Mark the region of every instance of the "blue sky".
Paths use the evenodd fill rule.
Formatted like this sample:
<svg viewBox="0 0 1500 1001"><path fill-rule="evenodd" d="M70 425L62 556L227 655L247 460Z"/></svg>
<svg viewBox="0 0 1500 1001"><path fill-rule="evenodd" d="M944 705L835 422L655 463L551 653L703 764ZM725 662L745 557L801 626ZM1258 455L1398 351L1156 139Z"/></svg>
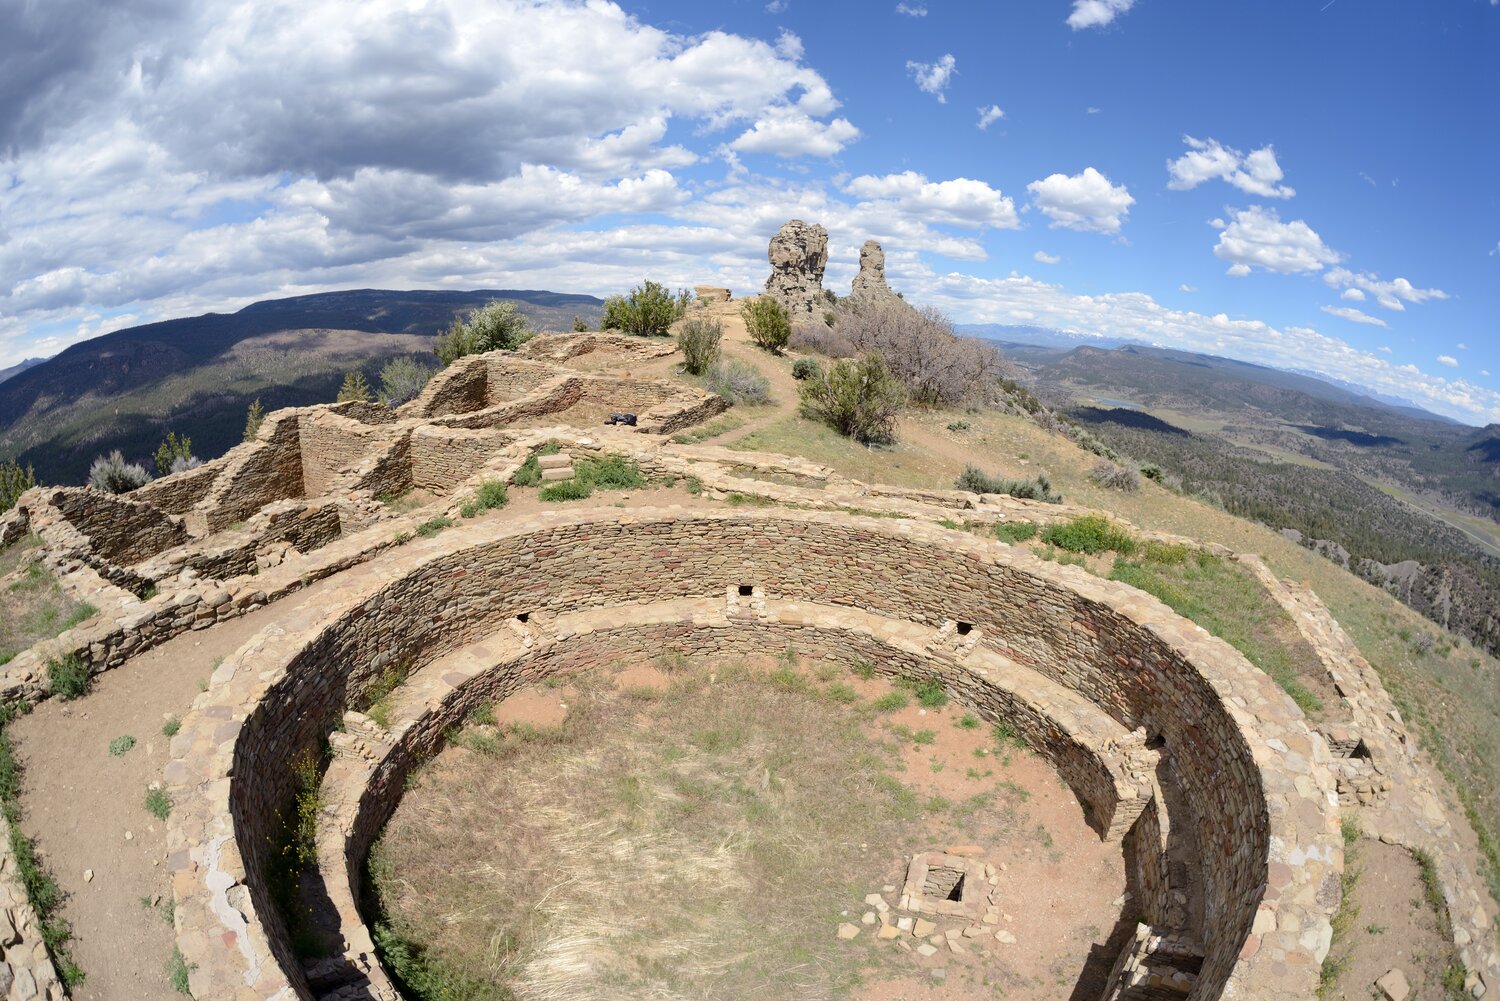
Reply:
<svg viewBox="0 0 1500 1001"><path fill-rule="evenodd" d="M0 366L135 322L237 307L258 298L343 287L528 287L605 294L649 276L677 284L719 283L752 293L765 278L764 243L784 219L798 215L831 230L830 287L847 288L864 238L882 240L893 285L963 321L1037 324L1322 371L1475 423L1500 420L1500 210L1494 177L1500 138L1500 8L1494 0L1172 3L1161 0L1039 0L1023 4L763 2L540 3L523 0L368 0L354 12L335 0L141 0L136 5L60 0L0 13L0 256Z"/></svg>

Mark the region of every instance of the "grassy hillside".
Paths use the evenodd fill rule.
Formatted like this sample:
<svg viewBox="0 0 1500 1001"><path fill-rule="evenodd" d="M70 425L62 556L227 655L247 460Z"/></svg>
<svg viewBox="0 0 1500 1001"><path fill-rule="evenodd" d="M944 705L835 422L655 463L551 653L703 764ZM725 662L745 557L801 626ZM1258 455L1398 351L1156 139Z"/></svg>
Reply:
<svg viewBox="0 0 1500 1001"><path fill-rule="evenodd" d="M593 297L524 290L484 290L461 292L356 290L254 303L233 314L210 314L135 327L77 344L53 358L0 382L0 456L15 456L32 465L43 482L81 482L94 455L118 447L133 461L147 458L170 428L190 434L197 454L207 460L240 441L246 407L258 397L267 409L333 400L345 372L360 367L372 383L383 362L402 354L430 357L432 336L445 329L455 315L497 298L515 301L538 329L571 329L574 315L597 322L603 303Z"/></svg>

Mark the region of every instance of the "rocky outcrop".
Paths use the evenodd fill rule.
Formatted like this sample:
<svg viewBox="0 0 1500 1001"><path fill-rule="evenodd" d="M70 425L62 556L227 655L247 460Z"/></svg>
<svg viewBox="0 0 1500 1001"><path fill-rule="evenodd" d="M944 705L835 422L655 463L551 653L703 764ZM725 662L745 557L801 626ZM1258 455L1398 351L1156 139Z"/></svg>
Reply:
<svg viewBox="0 0 1500 1001"><path fill-rule="evenodd" d="M822 281L828 259L828 233L822 226L794 219L787 222L770 242L768 256L772 270L764 291L780 302L794 318L814 315L821 309L824 296Z"/></svg>
<svg viewBox="0 0 1500 1001"><path fill-rule="evenodd" d="M882 247L876 240L868 240L862 247L860 253L860 269L852 284L852 296L867 298L894 297L894 293L888 284L884 273L885 257Z"/></svg>

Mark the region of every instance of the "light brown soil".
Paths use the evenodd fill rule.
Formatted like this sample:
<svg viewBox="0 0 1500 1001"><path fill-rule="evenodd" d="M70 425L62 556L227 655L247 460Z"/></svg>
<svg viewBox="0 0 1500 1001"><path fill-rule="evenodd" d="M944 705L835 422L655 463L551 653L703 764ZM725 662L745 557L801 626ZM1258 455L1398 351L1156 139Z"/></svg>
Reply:
<svg viewBox="0 0 1500 1001"><path fill-rule="evenodd" d="M1360 840L1356 850L1357 879L1341 914L1352 913L1347 930L1331 951L1331 959L1343 967L1325 1001L1362 1001L1381 996L1373 984L1390 970L1399 968L1411 986L1411 1001L1444 1001L1443 973L1453 956L1453 947L1440 936L1437 912L1425 897L1420 865L1406 849L1371 840ZM1464 996L1460 985L1453 997Z"/></svg>
<svg viewBox="0 0 1500 1001"><path fill-rule="evenodd" d="M1081 805L1047 762L1024 750L997 742L991 727L954 705L923 710L910 695L910 706L884 714L857 708L869 746L898 745L893 773L919 804L917 815L884 844L859 844L855 867L865 875L849 888L842 915L830 915L799 941L798 952L816 966L859 970L860 985L847 992L822 986L817 995L873 1001L927 998L1035 1001L1097 997L1119 944L1106 945L1118 926L1125 880L1119 845L1105 845L1087 825ZM891 941L876 941L862 919L865 893L882 893L892 903L911 854L958 843L978 844L998 870L1002 925L1017 941L965 940L966 955L943 949L927 960ZM472 750L456 746L439 754L424 770L419 792L403 802L389 829L401 831L394 853L409 865L430 853L413 852L413 833L429 823L446 865L482 873L499 863L488 857L470 859L461 819L470 808L498 818L508 809L481 776L496 765L479 765ZM537 726L556 725L573 691L540 687L518 693L495 707L496 721L516 720ZM612 674L613 688L622 693L664 690L695 673L688 664L632 664ZM844 684L858 692L858 706L893 690L883 679L861 679L823 662L798 669L821 689ZM544 759L526 757L526 782L548 782ZM853 942L838 941L833 932L841 920L861 926L862 934ZM545 840L527 846L527 859L553 856ZM757 955L758 931L736 944L747 955ZM393 885L424 887L429 881L416 872ZM700 930L711 940L715 916L703 913ZM714 962L711 949L682 962ZM593 998L590 988L580 987L568 997ZM799 920L783 908L775 920ZM552 784L556 797L568 797L566 788ZM482 798L465 808L453 799ZM696 719L687 727L715 725ZM738 998L732 991L714 997Z"/></svg>
<svg viewBox="0 0 1500 1001"><path fill-rule="evenodd" d="M181 1001L168 983L166 965L173 953L169 876L165 870L166 826L142 805L149 785L159 780L168 758L163 725L168 716L181 718L212 672L216 659L232 652L299 601L316 601L323 582L290 599L203 631L190 631L96 678L89 693L76 700L50 699L7 727L24 772L22 832L36 840L38 853L67 897L60 915L73 927L71 954L87 978L71 995L78 1001ZM137 738L135 746L117 758L108 753L109 741L124 734Z"/></svg>

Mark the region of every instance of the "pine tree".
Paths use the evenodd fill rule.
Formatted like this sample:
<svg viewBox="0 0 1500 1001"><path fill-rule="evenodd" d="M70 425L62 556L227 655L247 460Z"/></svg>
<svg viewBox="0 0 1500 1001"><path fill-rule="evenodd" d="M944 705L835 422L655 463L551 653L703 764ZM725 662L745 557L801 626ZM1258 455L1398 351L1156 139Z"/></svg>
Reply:
<svg viewBox="0 0 1500 1001"><path fill-rule="evenodd" d="M369 402L372 398L371 390L362 371L355 370L346 374L337 398L337 403L358 402Z"/></svg>
<svg viewBox="0 0 1500 1001"><path fill-rule="evenodd" d="M256 398L250 405L247 412L247 418L242 441L249 442L255 440L258 435L264 419L264 414L260 399Z"/></svg>

